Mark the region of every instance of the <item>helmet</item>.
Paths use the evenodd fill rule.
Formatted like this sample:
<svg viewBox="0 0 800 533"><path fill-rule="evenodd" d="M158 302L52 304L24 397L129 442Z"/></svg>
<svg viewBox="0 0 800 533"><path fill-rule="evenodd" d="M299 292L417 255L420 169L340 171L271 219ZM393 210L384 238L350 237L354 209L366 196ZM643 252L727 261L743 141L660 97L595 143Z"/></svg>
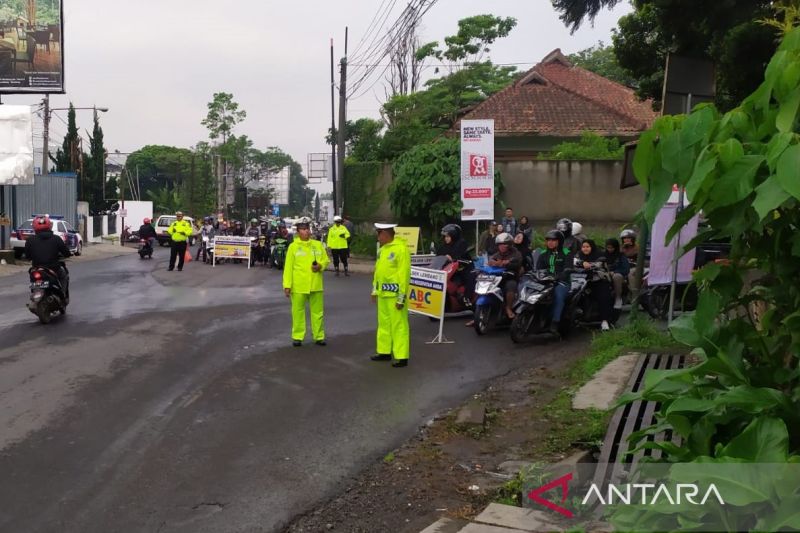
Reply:
<svg viewBox="0 0 800 533"><path fill-rule="evenodd" d="M258 219L256 218L252 218L250 222L252 223L250 224L256 224L258 223Z"/></svg>
<svg viewBox="0 0 800 533"><path fill-rule="evenodd" d="M620 236L620 240L623 240L627 238L633 239L634 243L636 240L636 233L634 230L630 229L626 229L621 232Z"/></svg>
<svg viewBox="0 0 800 533"><path fill-rule="evenodd" d="M512 244L513 242L513 237L508 233L504 232L500 234L495 238L495 243L499 245L500 244Z"/></svg>
<svg viewBox="0 0 800 533"><path fill-rule="evenodd" d="M441 232L442 236L449 235L454 241L459 239L461 235L461 228L456 224L447 224L442 228Z"/></svg>
<svg viewBox="0 0 800 533"><path fill-rule="evenodd" d="M147 225L151 223L151 219L147 217L146 216L143 220L143 224Z"/></svg>
<svg viewBox="0 0 800 533"><path fill-rule="evenodd" d="M242 222L238 220L236 221L235 221L234 225L237 226L241 226L242 224Z"/></svg>
<svg viewBox="0 0 800 533"><path fill-rule="evenodd" d="M562 232L554 229L549 231L545 235L545 240L557 240L560 246L563 245L564 240L564 236Z"/></svg>
<svg viewBox="0 0 800 533"><path fill-rule="evenodd" d="M285 228L286 226L286 225L285 221L282 220L278 222L278 227L281 228Z"/></svg>
<svg viewBox="0 0 800 533"><path fill-rule="evenodd" d="M336 222L341 222L343 220L341 216L337 215L333 217L333 221Z"/></svg>
<svg viewBox="0 0 800 533"><path fill-rule="evenodd" d="M583 228L582 226L583 225L578 222L573 222L571 226L571 232L573 236L581 233Z"/></svg>
<svg viewBox="0 0 800 533"><path fill-rule="evenodd" d="M53 226L52 222L49 217L45 215L46 216L39 216L35 217L32 223L33 228L36 234L42 231L47 231L51 230Z"/></svg>
<svg viewBox="0 0 800 533"><path fill-rule="evenodd" d="M562 218L556 223L556 227L555 229L561 232L564 239L565 239L572 235L572 221L567 218Z"/></svg>

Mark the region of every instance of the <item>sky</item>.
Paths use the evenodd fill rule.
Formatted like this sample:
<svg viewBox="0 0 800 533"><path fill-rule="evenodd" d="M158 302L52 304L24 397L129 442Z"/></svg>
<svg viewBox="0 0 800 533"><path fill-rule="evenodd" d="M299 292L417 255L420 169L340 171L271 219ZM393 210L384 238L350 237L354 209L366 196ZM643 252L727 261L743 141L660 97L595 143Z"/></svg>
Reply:
<svg viewBox="0 0 800 533"><path fill-rule="evenodd" d="M305 167L309 153L329 151L323 140L330 125L330 38L334 39L336 59L342 56L345 26L349 27L351 53L367 30L384 0L232 0L138 0L131 2L88 0L64 0L66 81L67 95L51 95L51 107L105 107L110 110L100 115L107 151L131 152L151 143L187 147L207 139L207 131L200 123L215 92L230 92L248 115L234 133L248 135L259 149L277 145ZM618 19L632 9L627 2L600 14L593 25L587 24L571 36L547 0L439 0L422 21L421 40L426 43L456 33L458 19L485 13L515 17L519 23L509 36L493 44L490 58L496 63L526 63L517 67L525 71L556 47L569 54L589 47L601 40L608 42ZM348 102L349 118L376 117L385 91L379 82L362 96ZM51 146L59 146L66 131L65 112L56 111L51 123ZM41 101L41 95L4 95L3 103L35 105ZM92 111L78 111L78 124L84 137L91 128ZM400 0L387 20L387 28L398 17L405 2Z"/></svg>

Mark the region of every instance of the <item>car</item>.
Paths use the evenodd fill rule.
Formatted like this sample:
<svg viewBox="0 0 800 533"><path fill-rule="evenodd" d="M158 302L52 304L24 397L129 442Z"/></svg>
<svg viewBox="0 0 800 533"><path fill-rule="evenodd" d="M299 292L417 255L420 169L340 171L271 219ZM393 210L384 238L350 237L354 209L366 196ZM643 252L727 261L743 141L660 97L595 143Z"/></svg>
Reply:
<svg viewBox="0 0 800 533"><path fill-rule="evenodd" d="M81 256L83 246L82 239L79 233L61 216L47 215L53 223L53 232L58 235L63 239L71 253L77 256ZM22 225L11 232L11 246L14 251L15 258L20 259L24 254L25 244L25 240L34 235L33 224L33 220L36 215L26 221Z"/></svg>
<svg viewBox="0 0 800 533"><path fill-rule="evenodd" d="M168 245L170 241L170 237L166 232L169 227L177 218L173 215L162 215L158 217L155 225L156 231L156 236L158 243L162 246ZM188 221L194 229L194 219L190 217L184 216L184 220ZM189 237L189 244L190 246L194 244L194 237Z"/></svg>

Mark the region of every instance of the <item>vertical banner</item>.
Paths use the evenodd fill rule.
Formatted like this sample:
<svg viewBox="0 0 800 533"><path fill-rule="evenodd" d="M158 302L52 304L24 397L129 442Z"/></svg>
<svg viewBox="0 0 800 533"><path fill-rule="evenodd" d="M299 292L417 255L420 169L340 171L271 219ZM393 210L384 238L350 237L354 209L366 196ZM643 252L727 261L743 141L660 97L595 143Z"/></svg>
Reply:
<svg viewBox="0 0 800 533"><path fill-rule="evenodd" d="M494 215L494 120L462 120L461 125L461 198L462 202L461 221L491 220Z"/></svg>
<svg viewBox="0 0 800 533"><path fill-rule="evenodd" d="M31 108L26 106L1 105L0 110L0 185L34 185L34 156L32 136L32 123Z"/></svg>
<svg viewBox="0 0 800 533"><path fill-rule="evenodd" d="M669 244L665 245L666 235L676 219L678 206L673 204L667 204L659 211L652 228L652 233L650 267L648 278L648 285L657 285L670 284L672 280L674 264L678 252L677 247L677 239L673 238ZM691 281L696 254L696 250L694 249L681 257L678 263L678 272L677 283L685 283ZM694 216L683 228L680 234L680 242L682 246L689 242L697 235L699 216Z"/></svg>

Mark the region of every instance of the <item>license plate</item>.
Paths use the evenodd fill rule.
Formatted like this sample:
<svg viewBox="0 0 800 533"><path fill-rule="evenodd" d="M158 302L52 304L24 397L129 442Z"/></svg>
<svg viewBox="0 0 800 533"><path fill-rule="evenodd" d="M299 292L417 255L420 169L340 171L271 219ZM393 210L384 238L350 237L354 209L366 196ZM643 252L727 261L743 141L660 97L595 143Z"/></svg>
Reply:
<svg viewBox="0 0 800 533"><path fill-rule="evenodd" d="M47 281L36 281L38 282L33 282L30 284L31 288L40 289L49 288L51 282Z"/></svg>

